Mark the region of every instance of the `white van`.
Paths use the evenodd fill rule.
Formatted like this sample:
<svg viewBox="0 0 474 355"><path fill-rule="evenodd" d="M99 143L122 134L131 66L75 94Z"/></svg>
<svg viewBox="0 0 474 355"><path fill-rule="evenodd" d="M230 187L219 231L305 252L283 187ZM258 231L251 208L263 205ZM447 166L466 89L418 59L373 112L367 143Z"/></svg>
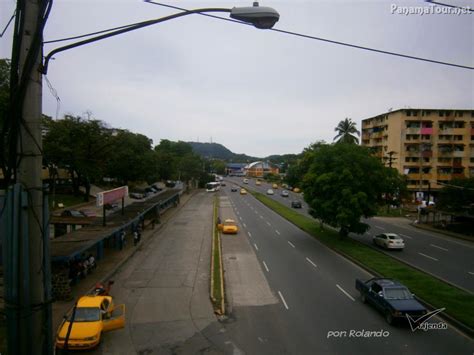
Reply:
<svg viewBox="0 0 474 355"><path fill-rule="evenodd" d="M246 177L244 180L243 178L243 183L246 184L250 183L249 182L249 181Z"/></svg>

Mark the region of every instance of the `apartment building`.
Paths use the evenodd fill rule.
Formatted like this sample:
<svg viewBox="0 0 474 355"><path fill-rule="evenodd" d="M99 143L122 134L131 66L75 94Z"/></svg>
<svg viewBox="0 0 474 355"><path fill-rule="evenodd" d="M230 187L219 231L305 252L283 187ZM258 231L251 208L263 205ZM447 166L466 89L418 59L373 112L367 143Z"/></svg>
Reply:
<svg viewBox="0 0 474 355"><path fill-rule="evenodd" d="M430 109L414 109L410 108L392 111L362 120L362 130L361 145L370 147L375 155L384 161L386 166L390 165L406 176L409 190L415 192L434 193L455 178L461 178L474 177L474 110Z"/></svg>

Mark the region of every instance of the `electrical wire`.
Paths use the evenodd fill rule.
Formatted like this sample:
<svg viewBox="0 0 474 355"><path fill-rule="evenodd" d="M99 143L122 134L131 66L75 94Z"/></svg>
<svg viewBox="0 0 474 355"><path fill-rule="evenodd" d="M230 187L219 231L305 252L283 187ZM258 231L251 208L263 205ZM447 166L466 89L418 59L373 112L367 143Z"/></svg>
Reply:
<svg viewBox="0 0 474 355"><path fill-rule="evenodd" d="M473 12L474 10L470 9L470 7L468 6L465 7L459 6L443 3L438 2L430 0L424 0L427 2L435 5L447 7L459 9L466 11Z"/></svg>
<svg viewBox="0 0 474 355"><path fill-rule="evenodd" d="M304 38L316 40L338 45L340 45L362 50L383 54L401 57L407 59L422 61L437 64L473 70L474 67L441 61L425 58L394 52L382 50L374 48L362 46L344 42L332 40L320 37L313 36L290 31L272 28L268 31L272 31ZM215 18L216 19L239 23L247 25L252 26L252 25L243 22L214 15L206 14L202 13L198 13L198 15ZM156 5L183 11L189 11L189 10L168 4L160 3L152 1L145 1L145 2Z"/></svg>
<svg viewBox="0 0 474 355"><path fill-rule="evenodd" d="M10 24L13 20L14 19L16 14L16 10L15 10L12 15L10 19L6 25L4 29L0 35L0 37L1 39L7 30Z"/></svg>

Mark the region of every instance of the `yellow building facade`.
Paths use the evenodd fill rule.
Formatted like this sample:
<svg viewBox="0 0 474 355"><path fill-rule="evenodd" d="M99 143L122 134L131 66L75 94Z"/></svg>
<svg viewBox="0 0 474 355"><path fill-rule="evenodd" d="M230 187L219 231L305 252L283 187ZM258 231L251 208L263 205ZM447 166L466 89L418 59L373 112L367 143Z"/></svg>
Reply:
<svg viewBox="0 0 474 355"><path fill-rule="evenodd" d="M386 166L390 165L406 177L409 190L423 192L435 191L441 188L452 179L474 177L474 110L422 109L414 109L410 108L387 112L380 115L362 120L361 144L371 148L374 155L383 160Z"/></svg>

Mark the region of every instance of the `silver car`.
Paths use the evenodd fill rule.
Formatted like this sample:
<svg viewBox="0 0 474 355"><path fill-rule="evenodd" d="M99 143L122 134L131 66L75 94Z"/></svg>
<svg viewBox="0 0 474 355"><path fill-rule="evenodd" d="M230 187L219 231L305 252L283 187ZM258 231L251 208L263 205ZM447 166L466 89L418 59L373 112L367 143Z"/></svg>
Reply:
<svg viewBox="0 0 474 355"><path fill-rule="evenodd" d="M373 238L373 242L374 244L382 247L388 249L396 249L400 250L404 249L405 245L404 241L398 234L392 233L384 233L377 235Z"/></svg>
<svg viewBox="0 0 474 355"><path fill-rule="evenodd" d="M274 195L274 191L272 189L268 189L266 193L268 195Z"/></svg>

